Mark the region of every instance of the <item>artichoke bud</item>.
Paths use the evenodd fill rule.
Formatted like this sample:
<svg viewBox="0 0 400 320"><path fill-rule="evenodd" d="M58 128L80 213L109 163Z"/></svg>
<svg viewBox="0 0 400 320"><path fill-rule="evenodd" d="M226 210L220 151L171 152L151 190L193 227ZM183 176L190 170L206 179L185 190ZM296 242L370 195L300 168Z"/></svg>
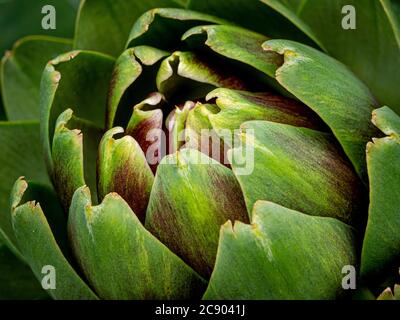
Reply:
<svg viewBox="0 0 400 320"><path fill-rule="evenodd" d="M363 0L363 9L357 9L357 32L339 32L342 0L297 1L249 0L206 1L202 0L81 0L73 39L31 35L18 41L0 64L0 300L17 298L96 299L217 299L287 299L291 300L376 298L384 300L400 299L398 267L400 247L400 121L399 60L400 8L396 1ZM0 1L0 11L6 15L22 17L26 27L34 20L19 14L18 1ZM9 19L0 19L9 42L16 30L28 34ZM57 12L67 20L57 26L59 35L70 34L63 27L74 14ZM38 1L20 1L30 14Z"/></svg>

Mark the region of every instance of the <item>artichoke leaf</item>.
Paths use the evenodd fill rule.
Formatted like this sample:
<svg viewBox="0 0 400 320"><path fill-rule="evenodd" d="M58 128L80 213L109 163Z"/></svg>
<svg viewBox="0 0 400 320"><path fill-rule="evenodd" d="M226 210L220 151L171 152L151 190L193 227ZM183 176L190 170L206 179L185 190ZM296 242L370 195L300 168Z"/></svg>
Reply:
<svg viewBox="0 0 400 320"><path fill-rule="evenodd" d="M146 158L153 172L156 172L156 169L165 151L165 141L163 141L163 121L164 117L162 109L164 109L166 101L164 96L158 92L154 92L146 99L134 106L132 115L126 129L126 134L130 135L136 140L146 156Z"/></svg>
<svg viewBox="0 0 400 320"><path fill-rule="evenodd" d="M162 110L166 101L164 96L158 92L153 92L145 99L141 102L134 106L131 118L127 126L127 133L135 138L139 143L139 140L145 140L142 138L136 139L135 135L136 137L142 137L149 129L162 127L163 115Z"/></svg>
<svg viewBox="0 0 400 320"><path fill-rule="evenodd" d="M215 268L203 299L233 299L322 300L339 298L345 294L342 284L343 275L342 271L343 267L356 264L356 254L354 237L352 228L336 219L310 216L285 208L273 203L260 201L254 205L252 225L247 225L237 221L234 226L229 221L222 227Z"/></svg>
<svg viewBox="0 0 400 320"><path fill-rule="evenodd" d="M199 40L214 52L222 56L248 65L266 74L271 77L274 77L276 69L282 64L282 57L274 52L266 52L262 50L262 44L269 39L268 37L236 26L222 25L211 25L207 26L201 26L195 27L189 30L182 36L182 40L188 41L190 45L197 47Z"/></svg>
<svg viewBox="0 0 400 320"><path fill-rule="evenodd" d="M0 237L7 246L19 257L23 260L23 258L19 251L12 227L9 202L9 196L16 179L21 176L25 176L30 180L50 186L51 184L43 161L40 143L39 130L39 123L31 121L22 121L20 122L0 122L0 149L1 147L0 159Z"/></svg>
<svg viewBox="0 0 400 320"><path fill-rule="evenodd" d="M74 252L83 271L102 299L182 299L199 298L204 291L205 284L203 279L145 229L127 203L118 195L114 193L108 194L100 205L95 207L91 205L90 197L90 190L85 186L76 191L70 211L69 220L69 232Z"/></svg>
<svg viewBox="0 0 400 320"><path fill-rule="evenodd" d="M128 49L121 54L118 58L115 65L109 90L107 105L107 121L106 119L107 128L110 129L116 124L125 126L127 117L129 119L129 114L132 104L140 103L144 99L150 94L156 90L156 84L154 80L158 70L160 60L168 55L168 52L151 47L145 46L141 46Z"/></svg>
<svg viewBox="0 0 400 320"><path fill-rule="evenodd" d="M289 39L316 46L317 39L313 38L284 17L272 9L265 5L259 0L190 0L188 6L191 9L215 15L233 22L238 25L265 35L272 38L280 38Z"/></svg>
<svg viewBox="0 0 400 320"><path fill-rule="evenodd" d="M166 120L166 128L168 131L167 143L168 147L168 153L174 153L178 151L185 146L186 125L189 113L194 107L196 105L191 101L187 101L182 108L176 107L169 115Z"/></svg>
<svg viewBox="0 0 400 320"><path fill-rule="evenodd" d="M217 134L220 131L216 130L209 118L221 110L217 106L212 104L205 104L197 103L192 110L189 111L185 126L186 127L185 134L185 143L184 147L195 149L202 152L212 158L229 167L229 160L227 156L227 152L229 149L229 143L227 143Z"/></svg>
<svg viewBox="0 0 400 320"><path fill-rule="evenodd" d="M239 185L231 171L227 168L214 160L194 149L183 149L175 154L164 157L158 168L147 211L146 220L146 228L205 278L209 277L213 268L217 247L220 226L230 219L248 222L248 217L244 201Z"/></svg>
<svg viewBox="0 0 400 320"><path fill-rule="evenodd" d="M40 115L41 119L40 124L41 138L45 161L50 174L53 175L53 164L51 156L52 153L51 148L56 121L60 114L69 108L73 108L76 117L91 122L95 127L104 128L105 122L107 92L115 60L108 56L94 52L78 51L72 51L64 54L49 62L46 67L43 73L40 92Z"/></svg>
<svg viewBox="0 0 400 320"><path fill-rule="evenodd" d="M362 80L367 84L382 105L390 105L396 112L400 112L400 93L397 89L400 78L400 28L400 3L396 0L317 0L299 1L277 0L260 0L281 14L315 40L328 54L344 63ZM356 28L344 29L342 22Z"/></svg>
<svg viewBox="0 0 400 320"><path fill-rule="evenodd" d="M363 244L361 260L361 274L365 277L378 276L393 264L397 262L400 257L400 237L399 233L400 223L400 170L399 166L400 160L400 117L393 111L387 107L383 107L374 111L372 121L386 136L382 138L375 139L367 145L367 159L370 187L370 197L369 216Z"/></svg>
<svg viewBox="0 0 400 320"><path fill-rule="evenodd" d="M40 81L42 72L48 61L53 59L62 53L72 49L72 40L43 36L30 36L17 41L14 45L12 51L7 52L2 61L1 74L2 94L4 102L4 106L8 120L12 121L21 120L38 120L40 111L39 108L39 101Z"/></svg>
<svg viewBox="0 0 400 320"><path fill-rule="evenodd" d="M149 10L137 19L130 33L127 47L133 47L137 45L153 45L157 44L157 47L166 50L172 51L177 49L181 45L180 38L184 32L198 25L221 24L231 24L227 21L207 14L189 10L177 8L154 8L156 9Z"/></svg>
<svg viewBox="0 0 400 320"><path fill-rule="evenodd" d="M176 51L162 62L156 79L158 91L166 96L167 99L180 101L200 99L212 90L218 87L225 87L235 89L246 89L246 84L241 80L239 76L235 74L230 70L225 69L210 60L190 52L182 52Z"/></svg>
<svg viewBox="0 0 400 320"><path fill-rule="evenodd" d="M241 124L247 121L256 120L263 120L275 122L314 129L323 129L323 124L319 117L315 114L305 105L295 100L269 93L256 93L220 88L209 93L206 97L207 101L214 100L220 111L209 115L209 119L214 129L219 130L227 129L232 130L239 129Z"/></svg>
<svg viewBox="0 0 400 320"><path fill-rule="evenodd" d="M67 234L67 221L63 212L62 206L58 197L52 187L33 181L26 180L26 177L19 177L14 184L10 200L10 210L9 212L12 224L12 213L19 204L30 202L40 203L46 219L51 229L57 243L63 253L67 259L70 259L70 255Z"/></svg>
<svg viewBox="0 0 400 320"><path fill-rule="evenodd" d="M306 214L336 218L346 223L357 224L363 217L365 195L362 183L330 134L309 129L265 121L252 121L242 124L241 145L229 151L228 155L231 160L233 171L236 175L242 188L249 213L257 200L266 200ZM246 174L239 173L244 166L253 170ZM245 155L245 162L242 163L241 155Z"/></svg>
<svg viewBox="0 0 400 320"><path fill-rule="evenodd" d="M50 272L55 272L55 286L46 292L55 299L81 300L79 299L96 299L98 298L79 276L67 260L60 248L53 235L52 231L39 203L32 201L24 203L19 202L23 199L23 194L26 188L26 182L20 179L16 182L11 195L11 203L13 203L12 213L12 224L17 242L22 254L33 271L37 279L42 283L46 274L42 274L43 270L53 270ZM58 215L62 215L61 211Z"/></svg>
<svg viewBox="0 0 400 320"><path fill-rule="evenodd" d="M323 121L328 125L339 142L361 178L365 184L367 180L365 153L365 145L375 135L377 131L370 121L370 116L377 103L367 87L345 66L336 60L312 48L296 42L284 40L270 40L263 44L265 51L272 51L283 55L285 63L276 70L276 79L281 85L320 116Z"/></svg>
<svg viewBox="0 0 400 320"><path fill-rule="evenodd" d="M108 131L104 136L100 144L99 150L98 167L98 185L99 199L103 199L109 193L114 192L120 195L129 205L140 220L144 223L147 205L154 180L154 176L146 160L146 157L139 145L131 136L127 135L120 139L114 139L115 135L124 133L123 128L117 127Z"/></svg>
<svg viewBox="0 0 400 320"><path fill-rule="evenodd" d="M120 55L124 49L131 28L134 23L142 14L151 9L166 7L166 8L183 7L179 0L147 0L143 1L139 0L83 0L81 3L76 24L74 48L79 49L92 50L102 52L116 57Z"/></svg>
<svg viewBox="0 0 400 320"><path fill-rule="evenodd" d="M225 66L229 70L234 70L239 74L241 79L245 79L248 86L252 91L264 91L270 88L286 96L292 96L282 86L278 84L274 77L276 69L282 64L282 57L274 52L266 52L261 48L262 43L268 40L269 38L261 34L235 26L225 25L197 26L189 30L182 36L182 40L186 41L192 50L203 52L205 55L212 56L216 61L221 60L221 64Z"/></svg>
<svg viewBox="0 0 400 320"><path fill-rule="evenodd" d="M91 123L75 117L74 118L72 109L68 109L61 114L57 120L52 147L52 159L54 167L53 176L54 183L62 202L65 212L68 212L71 203L72 197L76 189L87 184L97 190L96 185L96 165L98 145L101 139L102 131ZM94 194L94 199L97 199L96 194Z"/></svg>

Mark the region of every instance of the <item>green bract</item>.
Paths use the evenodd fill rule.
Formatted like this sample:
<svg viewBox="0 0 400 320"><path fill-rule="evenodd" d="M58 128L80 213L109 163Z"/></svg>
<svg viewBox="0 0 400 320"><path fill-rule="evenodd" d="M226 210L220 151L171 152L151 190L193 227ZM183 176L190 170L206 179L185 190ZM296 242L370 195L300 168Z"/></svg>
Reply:
<svg viewBox="0 0 400 320"><path fill-rule="evenodd" d="M49 295L56 299L346 299L359 298L400 299L398 282L400 259L400 92L400 4L394 0L320 0L298 1L271 0L81 0L73 39L58 38L43 32L20 39L4 56L1 66L0 147L0 299L43 299ZM69 36L77 1L47 1L64 14L58 35ZM357 13L356 30L343 30L344 6L353 6ZM28 1L12 0L0 4L0 10L11 16L18 6L28 6ZM15 28L18 38L29 31ZM0 26L8 25L10 19L0 18ZM51 272L57 282L52 288Z"/></svg>

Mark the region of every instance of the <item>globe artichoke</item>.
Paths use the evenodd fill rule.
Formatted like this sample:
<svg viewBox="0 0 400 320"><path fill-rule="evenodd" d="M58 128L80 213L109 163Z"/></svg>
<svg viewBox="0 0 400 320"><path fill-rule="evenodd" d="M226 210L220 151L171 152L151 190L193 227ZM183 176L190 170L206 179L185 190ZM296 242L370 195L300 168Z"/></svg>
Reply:
<svg viewBox="0 0 400 320"><path fill-rule="evenodd" d="M2 120L0 124L0 271L0 297L31 299L50 297L57 299L314 299L394 298L400 294L396 282L400 263L400 93L397 87L400 80L400 4L394 0L320 0L298 1L272 0L81 0L73 40L46 35L21 38L3 58L1 70ZM31 5L31 1L13 1L0 4L10 17L18 2ZM52 1L60 16L68 1ZM345 28L342 20L354 18L354 28ZM54 33L63 36L70 34L67 27ZM24 10L27 21L36 11ZM17 36L26 35L31 30L22 30Z"/></svg>

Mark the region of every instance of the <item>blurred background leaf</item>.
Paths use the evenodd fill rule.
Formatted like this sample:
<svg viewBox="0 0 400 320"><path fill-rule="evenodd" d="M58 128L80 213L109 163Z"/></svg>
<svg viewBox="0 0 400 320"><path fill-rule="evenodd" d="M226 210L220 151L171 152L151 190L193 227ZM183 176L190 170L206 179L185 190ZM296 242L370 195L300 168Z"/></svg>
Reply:
<svg viewBox="0 0 400 320"><path fill-rule="evenodd" d="M2 101L1 91L0 94L0 121L6 120L4 108ZM1 87L1 82L0 85Z"/></svg>
<svg viewBox="0 0 400 320"><path fill-rule="evenodd" d="M0 299L10 299L8 300L17 299L44 299L48 297L47 293L43 290L31 271L29 267L21 263L9 250L6 246L0 243Z"/></svg>
<svg viewBox="0 0 400 320"><path fill-rule="evenodd" d="M0 43L0 55L3 56L5 51L11 48L14 42L20 38L27 35L42 35L66 37L71 38L73 37L76 13L79 5L79 0L0 0L0 26L1 30ZM44 5L53 5L56 10L56 30L44 30L41 23L44 16L41 12Z"/></svg>
<svg viewBox="0 0 400 320"><path fill-rule="evenodd" d="M60 38L44 36L28 36L19 40L13 45L13 49L3 58L0 75L2 83L2 87L3 105L6 117L9 121L28 120L39 120L39 95L41 78L43 70L47 62L64 52L70 51L72 47L72 40Z"/></svg>

